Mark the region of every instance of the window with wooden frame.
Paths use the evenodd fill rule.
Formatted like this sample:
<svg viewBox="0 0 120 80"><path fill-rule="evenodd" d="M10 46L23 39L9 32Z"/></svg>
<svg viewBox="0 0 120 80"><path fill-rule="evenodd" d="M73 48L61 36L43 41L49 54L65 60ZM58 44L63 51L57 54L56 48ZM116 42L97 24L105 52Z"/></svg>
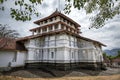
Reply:
<svg viewBox="0 0 120 80"><path fill-rule="evenodd" d="M66 21L63 17L63 21L65 22Z"/></svg>
<svg viewBox="0 0 120 80"><path fill-rule="evenodd" d="M43 24L43 21L41 21L41 24Z"/></svg>
<svg viewBox="0 0 120 80"><path fill-rule="evenodd" d="M58 24L55 24L55 30L58 29Z"/></svg>
<svg viewBox="0 0 120 80"><path fill-rule="evenodd" d="M50 22L54 21L53 20L53 18L50 18Z"/></svg>
<svg viewBox="0 0 120 80"><path fill-rule="evenodd" d="M69 24L69 21L67 19L67 24Z"/></svg>
<svg viewBox="0 0 120 80"><path fill-rule="evenodd" d="M45 32L47 31L47 30L46 26L45 28L42 29L44 33Z"/></svg>
<svg viewBox="0 0 120 80"><path fill-rule="evenodd" d="M63 19L64 18L60 17L60 20L63 21Z"/></svg>
<svg viewBox="0 0 120 80"><path fill-rule="evenodd" d="M52 26L49 26L49 27L50 32L53 28Z"/></svg>
<svg viewBox="0 0 120 80"><path fill-rule="evenodd" d="M56 18L58 17L54 17L54 20L58 19Z"/></svg>
<svg viewBox="0 0 120 80"><path fill-rule="evenodd" d="M72 25L72 23L70 22L71 27Z"/></svg>
<svg viewBox="0 0 120 80"><path fill-rule="evenodd" d="M62 24L61 25L61 29L64 29L65 26Z"/></svg>
<svg viewBox="0 0 120 80"><path fill-rule="evenodd" d="M44 23L47 23L49 21L45 20Z"/></svg>

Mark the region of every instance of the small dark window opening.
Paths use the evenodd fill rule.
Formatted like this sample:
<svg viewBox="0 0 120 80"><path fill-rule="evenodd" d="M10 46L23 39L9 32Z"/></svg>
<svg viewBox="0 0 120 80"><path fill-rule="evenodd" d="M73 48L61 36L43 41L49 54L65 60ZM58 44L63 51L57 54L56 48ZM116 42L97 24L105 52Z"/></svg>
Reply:
<svg viewBox="0 0 120 80"><path fill-rule="evenodd" d="M56 24L55 27L55 29L58 29L58 24Z"/></svg>
<svg viewBox="0 0 120 80"><path fill-rule="evenodd" d="M72 58L74 58L74 52L72 52Z"/></svg>
<svg viewBox="0 0 120 80"><path fill-rule="evenodd" d="M72 26L72 23L69 24Z"/></svg>
<svg viewBox="0 0 120 80"><path fill-rule="evenodd" d="M47 31L47 28L43 28L43 32Z"/></svg>
<svg viewBox="0 0 120 80"><path fill-rule="evenodd" d="M65 22L65 19L62 20Z"/></svg>
<svg viewBox="0 0 120 80"><path fill-rule="evenodd" d="M55 16L55 21L57 19Z"/></svg>
<svg viewBox="0 0 120 80"><path fill-rule="evenodd" d="M52 30L52 26L49 26L49 30Z"/></svg>
<svg viewBox="0 0 120 80"><path fill-rule="evenodd" d="M43 24L43 22L40 23Z"/></svg>
<svg viewBox="0 0 120 80"><path fill-rule="evenodd" d="M54 52L51 52L51 58L54 58Z"/></svg>
<svg viewBox="0 0 120 80"><path fill-rule="evenodd" d="M69 21L67 21L67 24L69 24Z"/></svg>
<svg viewBox="0 0 120 80"><path fill-rule="evenodd" d="M15 62L17 61L17 53L14 53L14 57L12 61Z"/></svg>
<svg viewBox="0 0 120 80"><path fill-rule="evenodd" d="M47 20L45 20L45 23L47 23Z"/></svg>
<svg viewBox="0 0 120 80"><path fill-rule="evenodd" d="M61 22L62 20L64 19L60 17Z"/></svg>
<svg viewBox="0 0 120 80"><path fill-rule="evenodd" d="M53 18L51 18L50 20L52 23L53 19Z"/></svg>

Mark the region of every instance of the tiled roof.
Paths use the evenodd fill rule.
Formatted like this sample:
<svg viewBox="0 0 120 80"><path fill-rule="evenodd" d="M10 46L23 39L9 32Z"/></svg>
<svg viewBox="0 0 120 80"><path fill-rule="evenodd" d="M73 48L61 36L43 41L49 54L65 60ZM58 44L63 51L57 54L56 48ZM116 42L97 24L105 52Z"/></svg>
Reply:
<svg viewBox="0 0 120 80"><path fill-rule="evenodd" d="M88 38L81 36L80 37L80 38L85 40L97 43L106 47L106 45L98 41Z"/></svg>
<svg viewBox="0 0 120 80"><path fill-rule="evenodd" d="M117 59L113 59L112 62L120 62L120 58L115 58Z"/></svg>
<svg viewBox="0 0 120 80"><path fill-rule="evenodd" d="M15 39L2 38L0 38L0 50L16 50L16 46Z"/></svg>
<svg viewBox="0 0 120 80"><path fill-rule="evenodd" d="M84 37L79 35L79 34L72 33L69 31L63 30L59 30L57 31L53 31L45 33L34 35L29 36L17 39L18 42L27 40L39 37L41 36L50 35L63 32L66 33L73 35L84 40L97 43L103 46L107 46L102 43L98 41Z"/></svg>
<svg viewBox="0 0 120 80"><path fill-rule="evenodd" d="M0 50L19 50L26 51L26 49L21 45L17 44L15 39L5 38L0 38Z"/></svg>

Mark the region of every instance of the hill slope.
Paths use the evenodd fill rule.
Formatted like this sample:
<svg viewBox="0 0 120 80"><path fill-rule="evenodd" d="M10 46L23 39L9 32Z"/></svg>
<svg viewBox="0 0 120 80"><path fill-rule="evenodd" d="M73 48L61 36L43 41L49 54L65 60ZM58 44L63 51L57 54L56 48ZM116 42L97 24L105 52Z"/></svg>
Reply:
<svg viewBox="0 0 120 80"><path fill-rule="evenodd" d="M120 50L120 48L114 48L116 49L108 50L104 50L104 53L105 51L107 55L116 56L117 55L119 50Z"/></svg>

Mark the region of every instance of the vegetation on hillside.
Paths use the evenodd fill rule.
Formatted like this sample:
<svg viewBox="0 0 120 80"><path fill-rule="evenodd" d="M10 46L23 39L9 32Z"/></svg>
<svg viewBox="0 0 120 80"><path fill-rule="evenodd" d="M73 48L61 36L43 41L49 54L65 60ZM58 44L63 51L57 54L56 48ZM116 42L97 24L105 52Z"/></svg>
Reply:
<svg viewBox="0 0 120 80"><path fill-rule="evenodd" d="M104 57L105 57L109 59L110 60L117 59L115 58L120 58L120 50L119 50L117 55L115 56L107 55L104 51L103 56Z"/></svg>

